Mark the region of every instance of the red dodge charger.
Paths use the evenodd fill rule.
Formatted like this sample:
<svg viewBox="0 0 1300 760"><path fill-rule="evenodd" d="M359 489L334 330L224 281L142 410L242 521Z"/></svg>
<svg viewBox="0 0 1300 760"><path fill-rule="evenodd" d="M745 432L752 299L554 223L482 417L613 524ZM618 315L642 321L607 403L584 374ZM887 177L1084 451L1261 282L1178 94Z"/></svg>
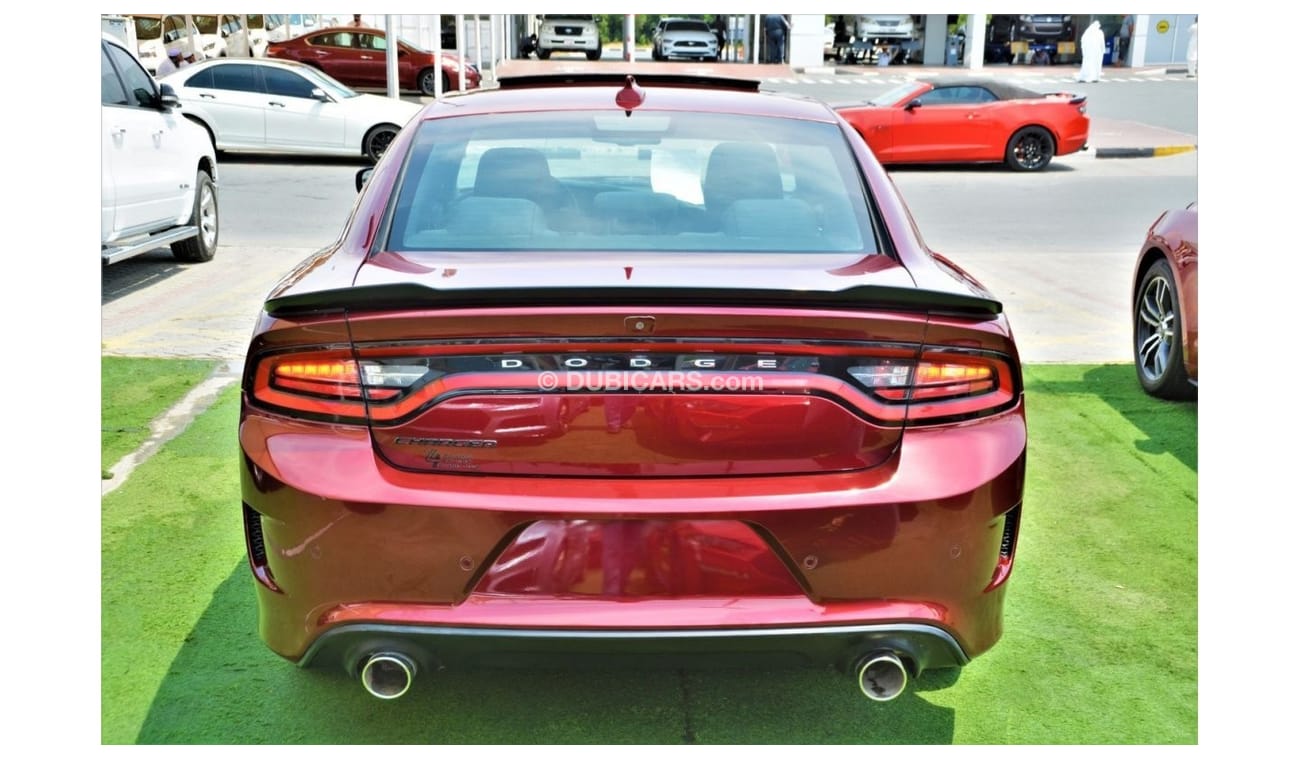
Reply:
<svg viewBox="0 0 1300 760"><path fill-rule="evenodd" d="M240 425L242 510L263 640L296 664L341 666L377 698L396 698L439 667L575 662L837 664L871 700L892 700L924 669L962 666L997 642L1021 518L1027 444L1021 367L1002 304L957 265L925 247L900 195L859 134L832 109L812 100L760 92L755 81L671 75L577 74L503 79L500 88L429 105L397 137L377 165L358 174L360 194L339 240L301 263L268 296L248 348Z"/></svg>

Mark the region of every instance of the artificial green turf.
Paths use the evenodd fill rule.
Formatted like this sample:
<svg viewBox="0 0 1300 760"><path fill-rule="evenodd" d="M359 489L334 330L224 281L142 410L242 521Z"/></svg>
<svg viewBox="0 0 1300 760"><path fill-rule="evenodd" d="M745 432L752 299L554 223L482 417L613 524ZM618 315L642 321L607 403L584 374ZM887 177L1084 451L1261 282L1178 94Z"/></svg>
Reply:
<svg viewBox="0 0 1300 760"><path fill-rule="evenodd" d="M185 395L190 389L213 371L217 362L209 360L180 360L104 357L101 361L101 431L102 471L107 472L125 455L135 450L149 438L151 421Z"/></svg>
<svg viewBox="0 0 1300 760"><path fill-rule="evenodd" d="M102 735L104 743L480 743L626 744L723 743L1193 744L1197 742L1197 407L1148 399L1138 388L1131 365L1027 367L1030 444L1026 498L1016 566L1010 582L1003 639L964 669L925 673L900 699L881 705L864 700L848 677L831 669L673 670L479 670L422 674L409 695L392 703L372 699L354 680L332 670L301 670L271 654L258 638L252 581L245 564L239 506L236 390L231 387L211 409L103 500Z"/></svg>

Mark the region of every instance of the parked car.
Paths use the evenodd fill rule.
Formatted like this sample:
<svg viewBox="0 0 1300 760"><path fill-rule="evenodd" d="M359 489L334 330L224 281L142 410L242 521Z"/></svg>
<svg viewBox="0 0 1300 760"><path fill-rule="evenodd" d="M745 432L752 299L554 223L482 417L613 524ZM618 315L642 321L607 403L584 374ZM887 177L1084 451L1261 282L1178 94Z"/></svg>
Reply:
<svg viewBox="0 0 1300 760"><path fill-rule="evenodd" d="M269 43L283 42L327 26L320 22L319 14L266 14L266 26Z"/></svg>
<svg viewBox="0 0 1300 760"><path fill-rule="evenodd" d="M319 69L346 85L353 87L383 88L387 86L387 42L384 30L362 27L330 27L282 42L273 42L268 46L267 57L300 62ZM481 77L477 67L460 59L454 52L441 52L441 73L436 66L435 55L399 38L398 43L398 78L401 89L433 96L440 76L443 93L459 89L463 69L467 90L480 87Z"/></svg>
<svg viewBox="0 0 1300 760"><path fill-rule="evenodd" d="M317 69L293 61L264 59L222 59L194 64L161 79L173 87L182 104L184 116L205 128L216 150L351 156L365 156L376 162L405 123L420 109L417 104L382 96L357 93Z"/></svg>
<svg viewBox="0 0 1300 760"><path fill-rule="evenodd" d="M1072 15L1054 14L1044 14L1042 15L1024 15L1014 16L1015 22L1012 28L1012 39L1039 42L1071 41L1075 39L1075 29Z"/></svg>
<svg viewBox="0 0 1300 760"><path fill-rule="evenodd" d="M710 61L717 61L719 56L718 41L715 33L708 22L699 19L667 18L659 21L653 34L652 45L652 59L657 60L667 60L673 58L686 58Z"/></svg>
<svg viewBox="0 0 1300 760"><path fill-rule="evenodd" d="M138 59L151 75L156 74L159 64L167 58L166 51L173 47L179 49L185 57L194 56L202 59L203 46L198 28L192 22L187 28L184 15L180 14L162 15L134 14L131 17L135 33Z"/></svg>
<svg viewBox="0 0 1300 760"><path fill-rule="evenodd" d="M1151 226L1140 249L1133 282L1132 297L1134 359L1139 383L1148 394L1167 399L1191 399L1197 396L1198 319L1198 204L1193 202L1185 208L1166 211Z"/></svg>
<svg viewBox="0 0 1300 760"><path fill-rule="evenodd" d="M267 25L267 16L263 14L246 14L245 19L248 26L247 30L250 50L254 57L265 57L266 49L270 41Z"/></svg>
<svg viewBox="0 0 1300 760"><path fill-rule="evenodd" d="M540 22L538 33L536 52L539 59L546 60L555 52L584 52L588 60L599 60L602 54L602 44L594 16L589 14L545 14L536 16Z"/></svg>
<svg viewBox="0 0 1300 760"><path fill-rule="evenodd" d="M925 247L897 188L857 134L824 102L759 91L759 81L643 73L628 65L604 73L503 77L499 87L429 104L398 136L381 162L358 172L359 194L339 239L287 274L267 297L247 349L239 428L242 514L263 639L272 651L302 666L339 667L379 698L396 698L439 668L640 654L637 663L803 662L838 664L870 700L893 700L922 670L962 666L998 641L1020 523L1027 457L1023 386L1016 344L1000 302L954 263ZM555 398L580 402L566 425L500 424Z"/></svg>
<svg viewBox="0 0 1300 760"><path fill-rule="evenodd" d="M866 140L879 161L886 164L1004 162L1015 171L1037 171L1046 168L1053 157L1067 155L1086 148L1090 126L1085 95L1062 93L1045 94L993 79L958 77L942 77L906 83L862 105L841 106L837 110Z"/></svg>
<svg viewBox="0 0 1300 760"><path fill-rule="evenodd" d="M185 262L204 262L214 257L218 241L217 164L212 146L203 130L179 114L180 103L170 86L158 84L133 54L117 38L104 33L101 40L101 263L109 264L169 245L175 259Z"/></svg>
<svg viewBox="0 0 1300 760"><path fill-rule="evenodd" d="M872 14L856 16L855 33L858 40L866 41L881 40L910 40L919 38L919 30L912 15L901 14Z"/></svg>

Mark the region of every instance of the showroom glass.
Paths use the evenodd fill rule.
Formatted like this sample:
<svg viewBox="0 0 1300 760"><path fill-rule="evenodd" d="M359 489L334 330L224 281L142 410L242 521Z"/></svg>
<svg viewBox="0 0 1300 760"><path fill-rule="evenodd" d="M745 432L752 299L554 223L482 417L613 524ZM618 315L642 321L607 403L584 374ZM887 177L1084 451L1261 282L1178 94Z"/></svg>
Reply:
<svg viewBox="0 0 1300 760"><path fill-rule="evenodd" d="M674 112L608 112L499 114L428 121L419 125L397 200L387 240L388 250L580 250L852 252L879 252L857 163L837 124L748 116Z"/></svg>

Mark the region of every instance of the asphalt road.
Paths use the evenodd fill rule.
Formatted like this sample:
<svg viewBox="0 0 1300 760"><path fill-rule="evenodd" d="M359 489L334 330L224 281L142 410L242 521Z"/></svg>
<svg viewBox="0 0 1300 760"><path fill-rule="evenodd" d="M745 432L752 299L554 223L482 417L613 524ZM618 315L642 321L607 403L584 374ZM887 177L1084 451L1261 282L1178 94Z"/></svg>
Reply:
<svg viewBox="0 0 1300 760"><path fill-rule="evenodd" d="M899 169L892 172L928 244L971 272L1003 299L1024 359L1033 362L1102 362L1131 361L1127 296L1137 249L1148 226L1163 209L1183 206L1197 198L1198 158L1195 152L1157 158L1104 160L1085 153L1056 159L1046 172L1026 176L989 166ZM241 358L262 298L291 266L336 238L354 199L354 176L364 161L224 155L220 167L221 231L217 258L201 265L178 265L165 249L106 267L102 277L102 352L111 355ZM1138 120L1153 112L1163 114L1171 128L1194 133L1196 88L1183 81L1097 83L1089 101L1094 112L1109 111L1117 118ZM831 87L846 97L867 97L892 85L882 82L811 85L795 83L764 86L805 91Z"/></svg>

